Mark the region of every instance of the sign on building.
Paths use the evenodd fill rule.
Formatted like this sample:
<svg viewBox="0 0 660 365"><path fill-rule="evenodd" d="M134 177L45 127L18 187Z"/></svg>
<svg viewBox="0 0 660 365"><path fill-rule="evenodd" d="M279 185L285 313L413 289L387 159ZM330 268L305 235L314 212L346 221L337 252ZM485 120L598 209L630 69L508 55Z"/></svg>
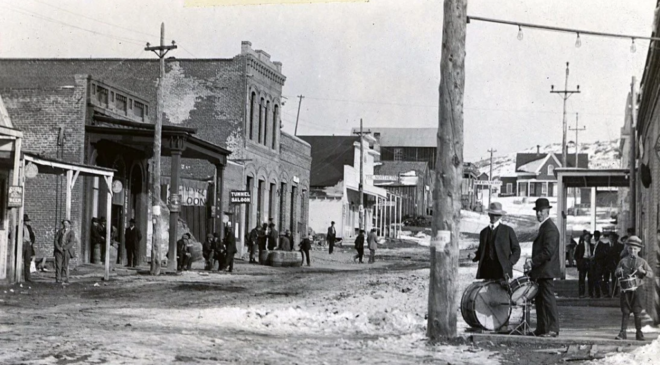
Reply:
<svg viewBox="0 0 660 365"><path fill-rule="evenodd" d="M252 201L251 200L250 192L246 190L234 190L230 191L230 203L235 204L248 204Z"/></svg>
<svg viewBox="0 0 660 365"><path fill-rule="evenodd" d="M8 207L21 207L23 203L23 187L19 186L11 186L9 187L8 196Z"/></svg>

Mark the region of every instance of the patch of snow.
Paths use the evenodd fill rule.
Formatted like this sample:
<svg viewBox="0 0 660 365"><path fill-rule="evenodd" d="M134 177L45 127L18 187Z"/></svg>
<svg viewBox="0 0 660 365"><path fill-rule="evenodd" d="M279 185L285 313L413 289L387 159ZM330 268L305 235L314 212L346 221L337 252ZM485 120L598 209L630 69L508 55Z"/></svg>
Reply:
<svg viewBox="0 0 660 365"><path fill-rule="evenodd" d="M660 339L656 339L652 343L636 349L629 353L618 353L607 357L603 359L595 360L586 363L584 364L597 365L618 365L622 364L631 365L657 365L660 358Z"/></svg>

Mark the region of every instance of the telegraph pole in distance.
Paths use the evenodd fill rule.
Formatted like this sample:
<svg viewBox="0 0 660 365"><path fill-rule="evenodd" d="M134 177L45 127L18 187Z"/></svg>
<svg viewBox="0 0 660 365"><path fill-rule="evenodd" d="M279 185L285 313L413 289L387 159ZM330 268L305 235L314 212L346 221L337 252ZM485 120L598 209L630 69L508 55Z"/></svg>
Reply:
<svg viewBox="0 0 660 365"><path fill-rule="evenodd" d="M561 95L563 99L563 123L562 136L563 134L562 143L562 167L567 167L567 127L566 108L566 104L568 99L571 95L576 93L580 93L580 88L577 84L577 90L567 90L568 85L569 69L569 62L566 62L566 66L565 85L564 90L554 90L554 85L551 85L551 93L556 93Z"/></svg>
<svg viewBox="0 0 660 365"><path fill-rule="evenodd" d="M487 151L490 153L490 166L489 181L488 190L489 188L488 201L488 205L490 208L491 201L492 187L491 182L492 184L493 161L493 153L498 151L491 148Z"/></svg>
<svg viewBox="0 0 660 365"><path fill-rule="evenodd" d="M299 102L297 114L296 123L294 132L294 136L297 136L298 123L299 119L300 112L302 100L304 97L303 95L299 95L298 98L299 98Z"/></svg>
<svg viewBox="0 0 660 365"><path fill-rule="evenodd" d="M363 166L364 162L363 139L363 134L371 134L370 130L365 132L363 129L363 122L361 117L360 122L360 131L354 134L359 134L360 138L359 140L360 146L360 162L359 167L360 171L359 184L359 229L363 230L365 226L364 221L364 203L363 199L364 177L364 168Z"/></svg>
<svg viewBox="0 0 660 365"><path fill-rule="evenodd" d="M162 115L164 111L163 79L165 74L165 66L164 57L170 50L178 48L173 40L171 45L164 45L165 31L165 27L162 22L160 36L160 46L151 46L148 42L144 51L152 51L159 57L160 69L159 77L157 87L157 105L153 152L154 156L152 196L153 235L152 239L151 264L150 271L151 275L160 275L160 262L161 258L160 251L160 245L161 241L160 232L160 221L159 216L161 215L160 204L161 187L160 182L161 171L160 167L162 128ZM176 246L173 251L170 246L170 260L176 262Z"/></svg>
<svg viewBox="0 0 660 365"><path fill-rule="evenodd" d="M569 128L570 131L575 131L576 136L575 143L575 163L574 167L578 169L578 156L579 152L578 135L580 131L582 131L586 130L586 126L582 127L583 128L578 128L578 121L579 113L576 113L576 117L575 128ZM579 189L579 188L575 187L574 189L573 187L574 197L574 215L577 215L576 204L577 206L577 197Z"/></svg>
<svg viewBox="0 0 660 365"><path fill-rule="evenodd" d="M582 127L583 128L578 128L578 114L580 113L576 113L576 117L575 128L569 128L570 131L575 131L576 138L575 141L576 150L575 151L575 166L577 169L578 165L578 155L579 151L578 136L579 132L586 130L586 126Z"/></svg>
<svg viewBox="0 0 660 365"><path fill-rule="evenodd" d="M432 341L457 337L457 305L455 300L457 293L459 246L459 228L461 204L461 187L463 176L463 133L464 117L463 108L465 84L465 51L467 16L467 0L444 0L443 13L443 30L441 44L439 99L439 114L437 140L436 169L436 182L434 192L434 214L432 220L432 236L430 242L430 274L428 306L427 337Z"/></svg>

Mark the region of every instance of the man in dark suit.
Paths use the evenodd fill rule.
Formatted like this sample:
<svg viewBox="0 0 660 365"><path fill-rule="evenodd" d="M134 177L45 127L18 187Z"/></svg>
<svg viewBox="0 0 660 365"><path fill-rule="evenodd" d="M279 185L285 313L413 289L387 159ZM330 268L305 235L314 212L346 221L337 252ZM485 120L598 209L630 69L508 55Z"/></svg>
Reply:
<svg viewBox="0 0 660 365"><path fill-rule="evenodd" d="M334 246L336 238L336 234L335 223L336 222L332 221L330 226L327 231L327 239L329 246L329 254L333 253Z"/></svg>
<svg viewBox="0 0 660 365"><path fill-rule="evenodd" d="M129 227L125 231L125 242L126 246L127 258L128 262L126 266L131 267L137 267L139 264L139 252L140 242L142 238L141 232L135 225L136 222L135 219L130 219L129 223Z"/></svg>
<svg viewBox="0 0 660 365"><path fill-rule="evenodd" d="M531 260L525 263L525 272L529 272L529 277L538 283L538 293L535 299L536 304L537 326L534 335L542 337L556 337L559 332L559 323L557 306L554 294L554 278L560 277L559 237L559 231L549 216L551 207L547 198L538 198L535 203L536 218L540 223L538 236L533 243Z"/></svg>
<svg viewBox="0 0 660 365"><path fill-rule="evenodd" d="M507 280L512 277L512 268L519 259L521 251L518 240L513 228L504 224L500 221L502 217L506 212L502 210L502 205L498 202L491 203L487 212L490 219L490 224L480 232L479 247L475 254L473 261L479 262L476 279L499 280Z"/></svg>

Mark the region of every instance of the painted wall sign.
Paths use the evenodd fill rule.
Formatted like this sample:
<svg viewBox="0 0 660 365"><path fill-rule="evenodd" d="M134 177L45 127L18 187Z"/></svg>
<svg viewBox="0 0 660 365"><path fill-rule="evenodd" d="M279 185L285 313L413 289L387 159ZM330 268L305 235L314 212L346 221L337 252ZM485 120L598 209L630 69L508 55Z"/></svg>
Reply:
<svg viewBox="0 0 660 365"><path fill-rule="evenodd" d="M11 186L9 187L8 196L8 207L18 207L22 206L23 202L23 187L19 186Z"/></svg>

